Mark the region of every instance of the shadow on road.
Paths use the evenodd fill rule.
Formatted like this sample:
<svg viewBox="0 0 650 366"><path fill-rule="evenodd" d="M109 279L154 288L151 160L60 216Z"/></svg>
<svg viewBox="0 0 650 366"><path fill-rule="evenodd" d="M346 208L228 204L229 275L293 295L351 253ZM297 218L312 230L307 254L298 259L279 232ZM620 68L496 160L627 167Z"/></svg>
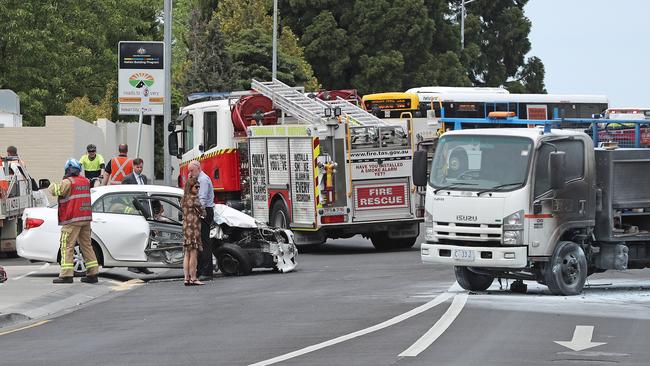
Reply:
<svg viewBox="0 0 650 366"><path fill-rule="evenodd" d="M419 248L398 249L387 251L377 251L368 240L367 243L363 243L364 239L358 240L333 240L321 245L306 245L298 246L298 250L300 254L327 255L339 255L362 254L377 254L397 252L402 252L419 251Z"/></svg>

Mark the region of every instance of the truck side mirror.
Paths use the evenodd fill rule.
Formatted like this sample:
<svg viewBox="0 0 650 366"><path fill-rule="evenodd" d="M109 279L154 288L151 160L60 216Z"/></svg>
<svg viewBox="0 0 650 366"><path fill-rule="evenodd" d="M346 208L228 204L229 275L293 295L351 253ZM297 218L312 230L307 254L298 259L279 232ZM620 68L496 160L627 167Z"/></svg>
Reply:
<svg viewBox="0 0 650 366"><path fill-rule="evenodd" d="M419 150L414 153L413 159L412 170L413 181L414 185L419 186L427 186L427 177L426 173L427 169L427 151L423 150Z"/></svg>
<svg viewBox="0 0 650 366"><path fill-rule="evenodd" d="M39 179L39 183L38 185L39 189L47 189L49 187L51 183L50 183L49 179Z"/></svg>
<svg viewBox="0 0 650 366"><path fill-rule="evenodd" d="M169 152L168 150L169 155L175 156L178 155L179 151L178 142L178 136L176 132L173 132L168 135L168 146Z"/></svg>
<svg viewBox="0 0 650 366"><path fill-rule="evenodd" d="M566 179L565 162L566 158L564 157L566 156L565 152L560 151L550 152L549 161L549 171L550 183L551 189L556 190L564 188Z"/></svg>

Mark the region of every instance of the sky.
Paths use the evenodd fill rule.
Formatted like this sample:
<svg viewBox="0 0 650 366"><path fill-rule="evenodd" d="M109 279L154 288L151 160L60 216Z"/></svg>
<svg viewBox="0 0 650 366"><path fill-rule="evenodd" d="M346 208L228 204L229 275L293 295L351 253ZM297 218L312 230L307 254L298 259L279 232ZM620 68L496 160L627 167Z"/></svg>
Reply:
<svg viewBox="0 0 650 366"><path fill-rule="evenodd" d="M642 0L530 0L524 9L525 15L530 19L532 26L529 36L531 43L531 50L527 57L536 56L541 59L545 67L545 83L548 93L557 94L603 94L609 97L610 107L650 107L650 21L650 1Z"/></svg>

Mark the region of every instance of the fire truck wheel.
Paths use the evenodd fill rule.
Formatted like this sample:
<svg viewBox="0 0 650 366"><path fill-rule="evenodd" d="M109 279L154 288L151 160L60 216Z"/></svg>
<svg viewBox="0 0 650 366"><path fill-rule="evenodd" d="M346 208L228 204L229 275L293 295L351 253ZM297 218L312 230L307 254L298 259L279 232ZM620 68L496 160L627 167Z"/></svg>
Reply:
<svg viewBox="0 0 650 366"><path fill-rule="evenodd" d="M394 239L390 239L387 232L378 232L370 235L371 241L376 250L383 251L399 248L397 246L397 241Z"/></svg>
<svg viewBox="0 0 650 366"><path fill-rule="evenodd" d="M551 292L556 295L576 295L581 293L586 280L588 270L587 265L587 261L583 250L577 243L566 241L558 243L550 260L545 266L543 271L546 284Z"/></svg>
<svg viewBox="0 0 650 366"><path fill-rule="evenodd" d="M233 244L224 244L217 249L215 254L217 259L218 267L225 276L241 276L250 274L252 267L251 261L248 253L238 246Z"/></svg>
<svg viewBox="0 0 650 366"><path fill-rule="evenodd" d="M416 243L417 237L409 237L405 238L395 239L395 247L398 248L407 249L412 247Z"/></svg>
<svg viewBox="0 0 650 366"><path fill-rule="evenodd" d="M494 276L486 275L477 273L473 271L467 267L463 266L454 266L455 272L456 280L463 289L470 291L484 291L488 289L491 285L494 279Z"/></svg>
<svg viewBox="0 0 650 366"><path fill-rule="evenodd" d="M279 228L289 229L289 216L287 208L282 200L277 200L272 206L270 221L271 226Z"/></svg>

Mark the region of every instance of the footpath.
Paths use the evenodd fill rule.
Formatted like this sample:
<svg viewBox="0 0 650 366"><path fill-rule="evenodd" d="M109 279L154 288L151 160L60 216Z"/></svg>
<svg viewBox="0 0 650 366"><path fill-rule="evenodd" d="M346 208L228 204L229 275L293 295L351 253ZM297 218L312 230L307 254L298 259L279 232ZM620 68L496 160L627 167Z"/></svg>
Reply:
<svg viewBox="0 0 650 366"><path fill-rule="evenodd" d="M0 285L0 332L28 322L33 321L62 312L73 310L89 302L116 292L133 289L144 284L148 281L155 280L182 278L182 272L177 270L153 269L154 275L139 275L129 272L124 268L100 269L98 284L87 284L80 282L80 277L76 277L73 284L53 284L52 280L58 276L59 268L58 264L38 263L30 263L22 258L8 259L0 258L0 265L4 267L7 272L8 280Z"/></svg>

